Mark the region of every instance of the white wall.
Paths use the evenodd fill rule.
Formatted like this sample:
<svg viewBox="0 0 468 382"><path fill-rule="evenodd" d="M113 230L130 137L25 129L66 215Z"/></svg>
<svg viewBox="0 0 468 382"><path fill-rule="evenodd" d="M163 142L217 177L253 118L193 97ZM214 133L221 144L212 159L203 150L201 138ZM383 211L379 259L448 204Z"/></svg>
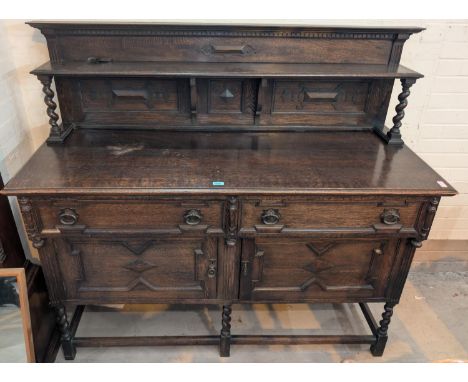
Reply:
<svg viewBox="0 0 468 382"><path fill-rule="evenodd" d="M48 133L47 118L45 111L40 83L29 73L34 67L48 59L47 50L41 35L25 25L23 21L0 21L0 171L5 183L20 169L45 139ZM11 197L12 210L18 227L23 227L16 201ZM20 229L20 234L25 251L37 255L36 250L31 247L25 236L24 229Z"/></svg>
<svg viewBox="0 0 468 382"><path fill-rule="evenodd" d="M425 78L417 82L413 87L403 125L403 135L407 144L459 191L459 195L452 198L443 198L430 235L430 239L468 239L468 20L455 22L451 21L437 21L417 22L416 24L426 27L426 31L412 37L405 46L401 63L425 74ZM392 115L390 115L386 124L390 124ZM393 103L396 104L394 88Z"/></svg>
<svg viewBox="0 0 468 382"><path fill-rule="evenodd" d="M402 131L405 142L459 190L460 194L452 198L445 198L441 204L431 235L431 239L468 239L468 21L374 20L317 20L298 20L293 22L288 19L287 23L367 25L413 25L426 27L426 31L412 36L405 46L401 63L424 74L425 78L418 81L412 89ZM0 21L0 170L6 182L13 176L45 139L48 133L48 126L40 83L28 72L48 59L45 40L39 32L19 21ZM391 125L396 96L400 89L399 84L395 88L387 123ZM285 23L284 20L248 20L253 23Z"/></svg>

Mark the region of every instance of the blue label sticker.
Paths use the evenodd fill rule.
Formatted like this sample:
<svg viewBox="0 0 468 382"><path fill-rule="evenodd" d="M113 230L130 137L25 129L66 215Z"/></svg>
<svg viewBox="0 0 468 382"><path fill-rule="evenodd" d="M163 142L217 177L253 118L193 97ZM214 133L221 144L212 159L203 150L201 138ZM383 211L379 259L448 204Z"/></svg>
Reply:
<svg viewBox="0 0 468 382"><path fill-rule="evenodd" d="M212 184L214 186L224 186L224 182L222 181L213 181Z"/></svg>

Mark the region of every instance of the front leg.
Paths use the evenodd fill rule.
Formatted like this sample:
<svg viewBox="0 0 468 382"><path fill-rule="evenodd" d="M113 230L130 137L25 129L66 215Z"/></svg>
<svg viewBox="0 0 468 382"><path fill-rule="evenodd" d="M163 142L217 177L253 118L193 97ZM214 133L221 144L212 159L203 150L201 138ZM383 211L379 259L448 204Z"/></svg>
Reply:
<svg viewBox="0 0 468 382"><path fill-rule="evenodd" d="M380 326L378 330L377 329L376 342L370 346L370 350L373 356L382 356L388 339L388 329L393 313L393 309L395 305L394 303L386 303L384 307L384 312L382 315L382 320L379 322Z"/></svg>
<svg viewBox="0 0 468 382"><path fill-rule="evenodd" d="M230 350L231 330L230 332L231 326L231 313L232 311L231 304L223 306L222 319L222 328L220 336L220 357L230 357Z"/></svg>
<svg viewBox="0 0 468 382"><path fill-rule="evenodd" d="M65 306L61 303L55 307L56 313L56 322L61 335L61 344L63 353L66 360L74 360L76 353L76 348L72 341L72 335L69 322L68 321Z"/></svg>

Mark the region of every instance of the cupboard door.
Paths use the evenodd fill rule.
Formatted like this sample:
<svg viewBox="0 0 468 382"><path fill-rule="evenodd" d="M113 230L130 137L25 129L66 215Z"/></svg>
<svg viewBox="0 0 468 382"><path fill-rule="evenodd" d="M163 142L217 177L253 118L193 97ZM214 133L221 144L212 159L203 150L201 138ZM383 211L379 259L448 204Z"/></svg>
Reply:
<svg viewBox="0 0 468 382"><path fill-rule="evenodd" d="M293 301L322 300L346 301L361 298L374 298L383 297L393 262L399 247L399 239L312 239L276 238L260 237L255 239L244 240L242 246L240 300L289 300Z"/></svg>
<svg viewBox="0 0 468 382"><path fill-rule="evenodd" d="M164 239L121 239L115 240L95 239L63 238L55 241L60 271L64 280L67 299L95 299L100 301L124 303L129 302L149 302L185 299L203 299L216 298L217 270L217 239L180 239L176 240Z"/></svg>

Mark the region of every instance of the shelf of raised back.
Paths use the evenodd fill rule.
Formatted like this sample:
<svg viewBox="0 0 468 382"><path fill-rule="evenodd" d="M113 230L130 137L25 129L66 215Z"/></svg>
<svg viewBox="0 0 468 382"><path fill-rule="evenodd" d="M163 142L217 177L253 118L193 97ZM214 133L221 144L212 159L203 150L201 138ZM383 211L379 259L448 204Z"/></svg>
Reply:
<svg viewBox="0 0 468 382"><path fill-rule="evenodd" d="M48 62L30 72L36 75L44 75L86 77L116 76L137 77L224 77L261 78L276 78L280 77L293 78L380 78L423 78L422 74L400 65L396 70L390 70L387 65L356 64L302 64L280 63L223 63L201 62L111 62L95 64L91 63L74 61L61 64L52 64Z"/></svg>

